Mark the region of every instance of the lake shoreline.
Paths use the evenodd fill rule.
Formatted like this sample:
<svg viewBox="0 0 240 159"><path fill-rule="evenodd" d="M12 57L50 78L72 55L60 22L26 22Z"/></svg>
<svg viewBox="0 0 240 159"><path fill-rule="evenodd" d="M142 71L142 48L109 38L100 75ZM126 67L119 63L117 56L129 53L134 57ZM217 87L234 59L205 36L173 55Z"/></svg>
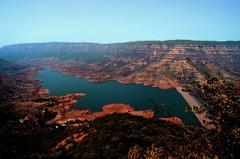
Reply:
<svg viewBox="0 0 240 159"><path fill-rule="evenodd" d="M193 111L192 111L195 115L203 127L204 125L205 127L205 122L209 122L211 120L206 117L206 113L205 112L201 114L196 113L194 110L194 107L201 108L202 104L194 97L187 92L186 92L182 90L183 88L179 86L177 87L176 88L176 89L182 96L186 101L192 109Z"/></svg>
<svg viewBox="0 0 240 159"><path fill-rule="evenodd" d="M145 110L154 109L152 103L147 99L153 99L157 105L161 105L162 102L167 105L172 110L176 112L171 115L180 118L186 123L191 125L200 124L194 113L186 113L184 110L184 105L188 106L187 101L177 92L176 88L177 86L169 88L162 89L162 88L156 86L139 83L123 83L117 80L112 80L112 82L119 84L105 84L106 82L101 81L100 84L102 84L109 90L108 86L113 87L115 92L117 86L121 91L118 90L116 95L112 98L105 98L110 96L102 96L103 93L100 93L99 99L103 99L108 101L102 101L102 103L96 102L90 103L90 105L86 103L86 99L94 100L94 99L99 96L95 96L91 95L92 91L88 92L89 89L86 89L89 84L83 82L91 83L90 84L90 88L96 87L94 83L98 83L96 88L99 88L99 82L96 81L94 82L90 79L69 74L66 74L55 69L47 68L46 71L43 68L43 72L48 73L43 76L37 79L37 80L41 81L41 87L44 89L41 89L40 94L44 94L48 96L64 96L70 94L74 94L79 92L83 92L88 95L82 99L76 100L72 106L71 104L71 109L76 112L76 114L85 112L86 113L96 113L102 111L103 106L110 104L124 104L128 105L133 106L136 111L140 111ZM132 94L135 94L137 102L130 102L128 101ZM63 77L61 76L65 76L69 80L65 80L66 89L61 81ZM171 100L174 96L175 94L181 98L175 102ZM103 91L103 87L100 86L101 90L95 89L95 93ZM50 83L44 85L46 76L48 81L50 80ZM131 92L128 97L125 93L127 88L127 92ZM76 102L80 102L83 100L85 104L81 104ZM127 85L119 88L118 85ZM162 92L159 90L167 90L167 92ZM65 92L58 92L64 90L69 90ZM77 80L72 81L74 76ZM79 78L80 80L80 86L78 82L77 82ZM38 72L38 77L42 74ZM76 84L80 89L76 89ZM56 94L55 86L58 91ZM161 115L158 118L165 117ZM56 79L60 79L59 83ZM138 95L136 95L140 93L140 99ZM82 90L81 85L84 86ZM81 109L77 109L76 106L80 108ZM60 85L56 85L57 82ZM139 88L142 92L139 92ZM177 104L180 107L176 107ZM193 121L192 118L196 118ZM51 79L52 74L54 75ZM75 114L74 112L70 113ZM52 88L52 84L54 87ZM133 86L130 85L133 84Z"/></svg>

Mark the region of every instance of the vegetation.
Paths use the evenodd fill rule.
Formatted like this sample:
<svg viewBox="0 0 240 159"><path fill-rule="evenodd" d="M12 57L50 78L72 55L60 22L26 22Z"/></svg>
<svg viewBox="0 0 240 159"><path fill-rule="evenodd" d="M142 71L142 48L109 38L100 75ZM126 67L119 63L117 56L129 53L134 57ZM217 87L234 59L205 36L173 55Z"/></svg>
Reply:
<svg viewBox="0 0 240 159"><path fill-rule="evenodd" d="M239 110L240 103L239 102L239 86L234 85L225 81L214 78L210 78L205 85L199 86L199 92L204 100L205 104L202 110L198 110L199 112L206 111L211 115L212 122L206 124L211 124L211 130L204 127L188 126L180 126L172 124L168 122L151 119L149 120L140 117L136 117L126 114L114 114L97 119L89 124L89 126L84 128L84 133L88 134L81 143L73 143L70 149L63 148L59 151L54 152L61 156L56 156L54 157L71 158L133 158L135 159L150 158L211 158L215 159L219 158L238 158L240 157L238 152L240 143Z"/></svg>
<svg viewBox="0 0 240 159"><path fill-rule="evenodd" d="M208 140L215 155L221 158L240 158L238 151L240 148L240 88L238 84L235 85L226 81L219 79L215 77L209 77L206 85L200 86L199 93L202 98L205 102L200 112L207 111L212 122L206 124L214 126L214 129L206 131L205 136Z"/></svg>
<svg viewBox="0 0 240 159"><path fill-rule="evenodd" d="M206 111L212 122L206 123L211 129L203 127L183 125L177 125L170 122L153 119L146 119L128 114L114 114L95 119L94 121L81 121L79 120L68 122L62 125L56 124L48 124L48 122L58 114L45 109L37 109L29 113L29 111L18 111L15 106L12 99L9 101L1 97L0 108L0 158L57 158L85 158L89 159L104 158L138 159L181 158L179 159L194 158L205 159L240 158L238 150L240 149L240 82L231 83L223 79L212 76L207 70L201 70L206 71L207 81L204 85L197 84L197 91L198 95L205 103L202 108L195 111L201 112ZM14 95L18 92L23 92L14 85L5 88L5 84L1 83L0 94L6 97ZM37 98L31 101L48 103L49 107L59 103L51 98ZM11 72L18 70L14 68ZM17 83L12 79L13 83Z"/></svg>
<svg viewBox="0 0 240 159"><path fill-rule="evenodd" d="M145 153L154 146L155 147L165 151L165 156L168 156L174 152L178 150L178 146L186 143L184 136L184 129L176 125L167 122L154 120L146 120L141 117L137 117L126 114L113 114L94 120L96 121L91 122L89 126L85 131L88 135L80 144L73 144L74 146L70 149L61 149L62 153L61 157L66 158L110 158L127 158L128 154L131 154L132 149L138 145Z"/></svg>

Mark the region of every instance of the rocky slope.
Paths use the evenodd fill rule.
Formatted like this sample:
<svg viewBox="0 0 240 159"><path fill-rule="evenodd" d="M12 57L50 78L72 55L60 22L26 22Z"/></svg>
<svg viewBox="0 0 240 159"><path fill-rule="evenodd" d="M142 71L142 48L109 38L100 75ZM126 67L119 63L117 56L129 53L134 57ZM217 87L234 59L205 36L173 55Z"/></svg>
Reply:
<svg viewBox="0 0 240 159"><path fill-rule="evenodd" d="M176 145L183 146L188 143L187 138L184 133L185 129L181 123L173 124L171 122L177 119L169 119L157 120L152 119L153 111L136 111L128 105L120 104L112 104L104 106L102 112L92 113L86 110L73 110L69 108L75 103L77 99L85 94L70 94L63 96L45 96L43 93L48 91L42 91L39 86L40 81L34 81L30 78L35 74L37 68L29 65L10 62L4 60L0 60L0 71L1 75L0 92L0 158L86 158L95 158L98 152L102 152L101 156L104 158L126 158L129 150L130 155L134 155L135 152L130 151L131 147L133 149L135 145L141 146L144 152L151 148L152 144L156 149L160 148L169 151L165 144L172 144L174 138L181 138L175 141ZM163 155L170 156L175 154L160 153L155 155ZM126 129L130 132L124 135ZM166 136L163 141L162 136ZM145 119L139 116L149 118ZM159 137L158 133L163 135ZM174 145L172 148L177 149Z"/></svg>
<svg viewBox="0 0 240 159"><path fill-rule="evenodd" d="M209 79L208 83L199 88L202 92L202 95L211 111L216 116L215 121L218 128L209 130L201 127L182 125L178 120L169 118L160 120L152 119L145 119L139 116L139 112L134 111L131 107L122 105L125 111L119 113L131 112L126 114L115 114L118 107L106 106L103 111L98 113L98 117L93 120L79 120L79 113L74 115L72 111L66 112L66 107L71 106L80 94L76 94L61 96L42 96L47 91L42 91L39 86L40 82L29 80L40 66L47 64L67 74L72 74L90 78L95 81L116 79L122 82L136 82L153 85L160 81L177 81L174 83L187 83L191 77L205 80L203 74L207 71L206 64L218 73L218 69L226 75L233 78L235 76L232 70L239 72L239 60L239 45L234 42L224 50L222 45L210 48L206 49L211 43L203 47L208 51L199 56L200 53L187 52L186 45L190 43L186 43L177 49L171 42L165 53L153 53L149 47L164 46L165 44L140 43L138 48L135 43L129 44L130 51L114 53L110 52L103 53L99 59L77 59L73 58L59 59L61 53L53 52L43 56L35 61L36 67L25 64L18 64L1 60L0 61L0 158L115 158L235 158L239 158L238 152L240 143L239 122L239 84L237 90L225 84L222 79L215 83L216 78ZM24 61L33 63L33 57L40 54L36 53L29 55L19 50L20 56L32 59ZM1 51L1 56L7 56L5 47ZM16 55L18 51L14 52L8 51L9 55ZM63 119L59 124L55 119L59 117ZM84 115L92 118L92 114L86 112ZM146 46L147 50L140 50L140 46ZM222 71L221 67L231 68ZM126 44L115 44L122 47ZM71 121L66 117L75 118Z"/></svg>
<svg viewBox="0 0 240 159"><path fill-rule="evenodd" d="M81 43L43 43L21 44L5 46L0 49L0 57L11 59L24 60L35 59L40 60L40 63L46 65L50 65L56 69L61 71L67 74L71 74L82 77L90 78L94 81L118 80L119 82L126 83L139 83L164 88L176 87L176 85L182 84L186 85L195 81L204 82L205 80L206 66L215 72L213 73L233 79L239 77L240 67L240 41L235 41L222 42L202 41L174 40L176 41L163 41L135 42L111 44Z"/></svg>

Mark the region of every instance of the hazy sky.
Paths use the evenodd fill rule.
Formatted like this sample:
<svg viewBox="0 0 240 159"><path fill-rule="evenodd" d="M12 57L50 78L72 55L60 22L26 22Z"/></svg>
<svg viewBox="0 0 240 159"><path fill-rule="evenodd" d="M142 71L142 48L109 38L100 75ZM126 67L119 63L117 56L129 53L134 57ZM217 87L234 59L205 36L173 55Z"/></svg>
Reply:
<svg viewBox="0 0 240 159"><path fill-rule="evenodd" d="M28 42L67 41L70 42L92 42L107 43L131 41L144 40L160 40L181 39L204 40L240 40L240 0L0 0L0 45Z"/></svg>

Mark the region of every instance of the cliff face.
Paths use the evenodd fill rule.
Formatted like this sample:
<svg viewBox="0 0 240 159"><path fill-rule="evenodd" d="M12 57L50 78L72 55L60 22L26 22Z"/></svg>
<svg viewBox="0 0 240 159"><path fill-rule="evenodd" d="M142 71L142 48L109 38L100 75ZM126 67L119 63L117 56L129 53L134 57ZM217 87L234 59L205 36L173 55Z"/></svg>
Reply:
<svg viewBox="0 0 240 159"><path fill-rule="evenodd" d="M78 44L66 43L30 44L7 46L0 49L0 57L8 58L11 56L18 60L29 59L25 62L34 62L35 66L29 65L12 63L0 59L0 150L0 156L8 156L12 158L68 158L79 157L98 158L100 153L102 158L115 158L120 157L125 158L140 155L159 155L155 158L168 158L207 157L212 158L216 157L225 158L231 154L233 158L238 158L239 142L239 126L238 109L234 109L238 104L238 92L230 85L225 85L222 81L209 85L204 85L203 96L209 106L220 113L216 123L220 123L220 129L210 131L196 127L180 126L167 122L141 118L127 114L114 114L99 118L93 121L79 120L80 115L92 117L88 111L76 110L76 114L71 111L66 113L66 107L70 106L79 94L73 94L62 96L43 97L39 88L40 82L29 80L42 65L49 65L63 73L89 78L95 81L116 80L125 83L133 82L165 88L173 87L177 84L189 84L194 80L205 82L204 74L210 69L219 74L233 78L239 78L240 67L240 45L235 42L218 43L214 42L178 42L144 42L102 45L98 44ZM98 117L104 115L107 110L113 111L114 109L108 105L103 112L98 113ZM64 115L64 121L60 121L63 125L55 124L56 118L61 120ZM132 111L133 115L139 115L139 111ZM133 110L127 106L126 111ZM72 121L67 121L68 117L72 118ZM51 112L55 110L57 113Z"/></svg>
<svg viewBox="0 0 240 159"><path fill-rule="evenodd" d="M157 86L157 87L174 86L178 83L191 83L193 80L204 81L204 73L207 71L205 65L216 73L221 74L226 77L239 77L240 67L240 42L222 42L200 41L172 41L154 42L149 42L135 42L111 44L79 43L42 43L24 44L5 46L0 49L0 57L6 58L25 59L40 59L48 64L53 63L52 59L56 60L52 66L66 73L90 78L96 81L112 80L113 79L125 83L131 82Z"/></svg>

